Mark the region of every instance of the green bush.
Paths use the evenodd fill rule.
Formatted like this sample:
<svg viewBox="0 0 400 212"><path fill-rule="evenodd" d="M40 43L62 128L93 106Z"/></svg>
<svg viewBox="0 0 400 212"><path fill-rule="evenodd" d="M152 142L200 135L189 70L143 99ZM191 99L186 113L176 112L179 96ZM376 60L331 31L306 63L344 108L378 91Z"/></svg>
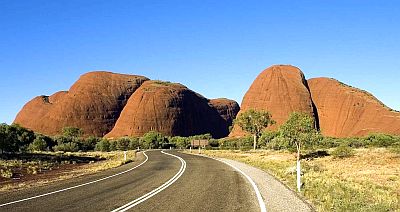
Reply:
<svg viewBox="0 0 400 212"><path fill-rule="evenodd" d="M54 136L53 138L54 142L58 145L65 143L75 142L74 141L74 139L70 137L62 136Z"/></svg>
<svg viewBox="0 0 400 212"><path fill-rule="evenodd" d="M53 147L55 151L74 152L75 152L79 151L79 147L77 143L73 142L68 142L66 143L62 143L57 145Z"/></svg>
<svg viewBox="0 0 400 212"><path fill-rule="evenodd" d="M79 149L83 151L90 151L94 150L97 143L101 141L101 138L92 136L89 137L85 139L80 140L79 145Z"/></svg>
<svg viewBox="0 0 400 212"><path fill-rule="evenodd" d="M209 142L209 146L214 148L219 146L219 144L218 139L210 139Z"/></svg>
<svg viewBox="0 0 400 212"><path fill-rule="evenodd" d="M161 147L163 143L169 143L168 140L169 139L160 133L152 131L149 132L143 135L142 139L141 137L141 142L143 146L143 148L148 149L157 149Z"/></svg>
<svg viewBox="0 0 400 212"><path fill-rule="evenodd" d="M261 135L258 141L258 143L261 147L265 147L268 146L269 143L272 142L275 137L279 136L279 132L275 131L264 131Z"/></svg>
<svg viewBox="0 0 400 212"><path fill-rule="evenodd" d="M39 136L37 136L34 141L30 144L29 143L28 150L31 151L42 151L46 150L48 146L47 147L47 142L45 141L43 137Z"/></svg>
<svg viewBox="0 0 400 212"><path fill-rule="evenodd" d="M350 147L346 145L341 145L335 149L332 153L332 156L335 158L345 158L354 156L354 150Z"/></svg>
<svg viewBox="0 0 400 212"><path fill-rule="evenodd" d="M116 150L122 150L124 151L129 149L130 139L127 137L123 137L121 138L117 139L119 140L114 141L116 146Z"/></svg>
<svg viewBox="0 0 400 212"><path fill-rule="evenodd" d="M369 135L364 139L369 146L378 147L388 147L392 146L398 142L400 142L400 137L386 134L378 133L374 133L376 134L371 134Z"/></svg>
<svg viewBox="0 0 400 212"><path fill-rule="evenodd" d="M365 139L363 138L357 138L354 137L350 138L339 138L338 141L341 144L338 146L342 145L346 145L353 148L358 148L365 147L369 146Z"/></svg>
<svg viewBox="0 0 400 212"><path fill-rule="evenodd" d="M110 143L107 139L103 139L101 140L97 143L95 147L95 151L99 151L106 152L110 151L109 146L110 148Z"/></svg>
<svg viewBox="0 0 400 212"><path fill-rule="evenodd" d="M56 151L73 152L76 152L82 149L82 143L84 143L84 141L80 139L75 137L60 136L56 136L53 138L57 145L53 147L53 150Z"/></svg>
<svg viewBox="0 0 400 212"><path fill-rule="evenodd" d="M35 135L33 131L22 127L16 124L9 125L5 124L0 124L0 153L7 152L11 153L16 152L23 152L27 150L28 145L34 141L35 137Z"/></svg>
<svg viewBox="0 0 400 212"><path fill-rule="evenodd" d="M314 145L318 148L334 148L340 146L340 143L343 143L340 140L340 139L329 137L325 137L321 136L321 139Z"/></svg>
<svg viewBox="0 0 400 212"><path fill-rule="evenodd" d="M220 139L219 142L219 147L222 149L233 149L231 150L246 149L253 148L253 137L249 136L250 137L234 138L230 138Z"/></svg>
<svg viewBox="0 0 400 212"><path fill-rule="evenodd" d="M140 145L139 138L133 137L130 138L128 149L129 148L131 150L133 150L137 149L139 147L140 149Z"/></svg>
<svg viewBox="0 0 400 212"><path fill-rule="evenodd" d="M117 149L116 141L113 141L113 140L109 142L109 151L116 151Z"/></svg>
<svg viewBox="0 0 400 212"><path fill-rule="evenodd" d="M275 137L274 137L270 142L265 145L265 148L275 150L284 150L284 149L288 150L292 152L294 152L296 151L296 147L295 147L289 143L288 139L280 135Z"/></svg>
<svg viewBox="0 0 400 212"><path fill-rule="evenodd" d="M190 142L189 138L185 137L177 136L173 136L175 137L171 137L168 139L170 143L175 145L175 147L180 148L186 149L190 147L191 142Z"/></svg>
<svg viewBox="0 0 400 212"><path fill-rule="evenodd" d="M63 136L67 137L71 137L76 138L81 137L83 134L83 130L79 128L75 127L64 127L62 130Z"/></svg>

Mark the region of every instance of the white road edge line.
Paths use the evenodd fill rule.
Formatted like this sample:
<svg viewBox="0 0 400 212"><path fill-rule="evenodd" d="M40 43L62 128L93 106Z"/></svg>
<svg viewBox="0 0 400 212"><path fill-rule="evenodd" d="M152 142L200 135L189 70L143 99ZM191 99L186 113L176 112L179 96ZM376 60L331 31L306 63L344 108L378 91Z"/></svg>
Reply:
<svg viewBox="0 0 400 212"><path fill-rule="evenodd" d="M149 158L148 157L146 153L145 154L146 151L143 152L143 153L146 158L145 161L134 167L119 173L114 174L100 179L89 182L66 188L43 194L27 198L10 202L6 203L0 205L0 207L3 207L9 205L26 201L42 197L58 193L66 191L77 188L95 183L121 175L131 171L139 167L148 161Z"/></svg>
<svg viewBox="0 0 400 212"><path fill-rule="evenodd" d="M181 157L168 153L161 151L161 153L171 156L172 156L179 159L181 163L181 167L179 171L170 179L162 185L148 193L114 210L111 212L124 212L141 203L152 197L165 189L171 185L178 179L181 177L184 172L186 168L186 161L181 158Z"/></svg>
<svg viewBox="0 0 400 212"><path fill-rule="evenodd" d="M249 176L241 170L233 165L218 158L215 158L204 155L192 154L190 155L194 155L208 158L213 159L226 164L233 168L239 172L244 176L245 176L252 186L256 194L260 209L261 212L267 212L266 207L262 197L261 193L258 188L256 184L251 178L250 176Z"/></svg>

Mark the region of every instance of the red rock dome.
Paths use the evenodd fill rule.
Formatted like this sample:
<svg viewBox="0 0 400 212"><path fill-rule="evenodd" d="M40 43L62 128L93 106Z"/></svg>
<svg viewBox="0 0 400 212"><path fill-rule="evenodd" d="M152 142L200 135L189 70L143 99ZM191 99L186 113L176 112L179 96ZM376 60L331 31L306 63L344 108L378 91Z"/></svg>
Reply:
<svg viewBox="0 0 400 212"><path fill-rule="evenodd" d="M86 135L90 135L103 136L111 130L119 116L120 113L131 95L144 81L149 80L145 77L132 75L117 74L109 72L100 71L96 72L90 72L81 76L77 82L72 86L68 92L58 92L49 97L45 96L40 96L35 98L26 104L18 114L14 122L23 126L44 134L51 135L60 134L63 128L68 126L81 128Z"/></svg>
<svg viewBox="0 0 400 212"><path fill-rule="evenodd" d="M272 114L272 119L276 121L276 125L272 125L270 129L276 129L286 121L292 112L301 112L308 113L315 118L314 111L310 93L303 73L296 67L288 65L276 65L268 68L258 75L243 98L239 114L249 109L263 110L268 111ZM229 136L242 136L246 134L236 125Z"/></svg>
<svg viewBox="0 0 400 212"><path fill-rule="evenodd" d="M225 137L228 133L226 122L220 115L217 110L209 105L209 100L180 84L160 81L147 81L131 96L127 104L123 110L114 128L106 137L111 138L126 136L141 136L150 131L156 131L169 136L188 136L209 133L216 138Z"/></svg>
<svg viewBox="0 0 400 212"><path fill-rule="evenodd" d="M364 136L370 133L375 132L394 134L400 134L400 113L390 109L368 92L357 89L342 83L334 79L326 78L316 78L308 80L312 98L318 110L320 128L322 133L327 136L338 137L345 137Z"/></svg>

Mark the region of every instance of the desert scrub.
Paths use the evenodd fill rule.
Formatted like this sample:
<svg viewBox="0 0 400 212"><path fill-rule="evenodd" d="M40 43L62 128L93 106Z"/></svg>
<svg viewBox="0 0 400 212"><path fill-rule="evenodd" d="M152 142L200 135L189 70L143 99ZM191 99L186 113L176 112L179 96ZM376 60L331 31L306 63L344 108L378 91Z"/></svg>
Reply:
<svg viewBox="0 0 400 212"><path fill-rule="evenodd" d="M10 182L7 184L0 185L0 191L8 191L11 189L19 189L46 184L53 182L72 178L101 171L120 166L133 161L136 159L136 151L127 151L127 161L124 160L124 153L121 151L116 151L112 152L75 152L71 153L49 152L44 152L40 153L43 159L39 159L33 155L30 159L12 160L0 160L0 169L3 170L9 169L18 175L23 169L23 174L21 178L28 175L37 176L30 181L17 183ZM45 175L47 171L62 168L62 166L68 167L66 169L53 175L49 178L47 177L43 178L42 171ZM1 180L8 181L4 177L0 179Z"/></svg>
<svg viewBox="0 0 400 212"><path fill-rule="evenodd" d="M390 147L390 151L400 157L400 144L399 144L395 146L391 148Z"/></svg>
<svg viewBox="0 0 400 212"><path fill-rule="evenodd" d="M394 194L394 193L384 187L381 187L369 182L359 183L335 178L328 173L324 173L306 172L303 178L304 184L303 191L303 195L309 199L311 199L317 207L319 211L391 211L394 209L399 209L399 203Z"/></svg>
<svg viewBox="0 0 400 212"><path fill-rule="evenodd" d="M0 169L0 173L1 177L6 178L11 178L13 177L13 173L11 169L10 168L6 168L4 169Z"/></svg>
<svg viewBox="0 0 400 212"><path fill-rule="evenodd" d="M396 154L385 148L370 148L368 149L353 149L354 156L350 157L344 157L339 160L332 156L327 156L301 161L303 174L302 179L303 184L302 191L302 195L307 199L312 202L318 211L400 211L400 158ZM220 150L218 151L204 151L203 153L211 156L227 158L243 162L266 171L276 177L293 190L296 188L294 166L295 168L295 155L290 152L265 150L261 151L234 151Z"/></svg>
<svg viewBox="0 0 400 212"><path fill-rule="evenodd" d="M341 145L338 147L333 151L332 152L333 157L336 158L343 158L350 157L354 156L354 150L350 147L346 145Z"/></svg>
<svg viewBox="0 0 400 212"><path fill-rule="evenodd" d="M136 156L136 151L134 150L125 151L127 152L127 161L124 161L124 153L123 151L101 152L82 152L68 153L68 155L81 156L87 157L100 158L104 159L99 162L86 165L85 170L85 172L89 172L93 173L117 167L133 161L135 160Z"/></svg>
<svg viewBox="0 0 400 212"><path fill-rule="evenodd" d="M33 174L34 175L38 173L38 167L34 165L29 165L27 168L27 173L29 174Z"/></svg>

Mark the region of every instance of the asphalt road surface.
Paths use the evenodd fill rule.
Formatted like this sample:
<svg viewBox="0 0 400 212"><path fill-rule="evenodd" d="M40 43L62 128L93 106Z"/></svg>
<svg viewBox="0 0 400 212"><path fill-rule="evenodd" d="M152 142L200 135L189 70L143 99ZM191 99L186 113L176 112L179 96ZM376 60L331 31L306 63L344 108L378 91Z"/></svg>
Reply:
<svg viewBox="0 0 400 212"><path fill-rule="evenodd" d="M161 151L157 150L144 152L136 162L97 174L60 182L41 187L25 189L20 191L2 194L0 198L0 211L126 211L171 211L175 212L182 211L260 211L260 207L254 190L248 180L240 173L224 163L211 159L182 153L175 151Z"/></svg>

